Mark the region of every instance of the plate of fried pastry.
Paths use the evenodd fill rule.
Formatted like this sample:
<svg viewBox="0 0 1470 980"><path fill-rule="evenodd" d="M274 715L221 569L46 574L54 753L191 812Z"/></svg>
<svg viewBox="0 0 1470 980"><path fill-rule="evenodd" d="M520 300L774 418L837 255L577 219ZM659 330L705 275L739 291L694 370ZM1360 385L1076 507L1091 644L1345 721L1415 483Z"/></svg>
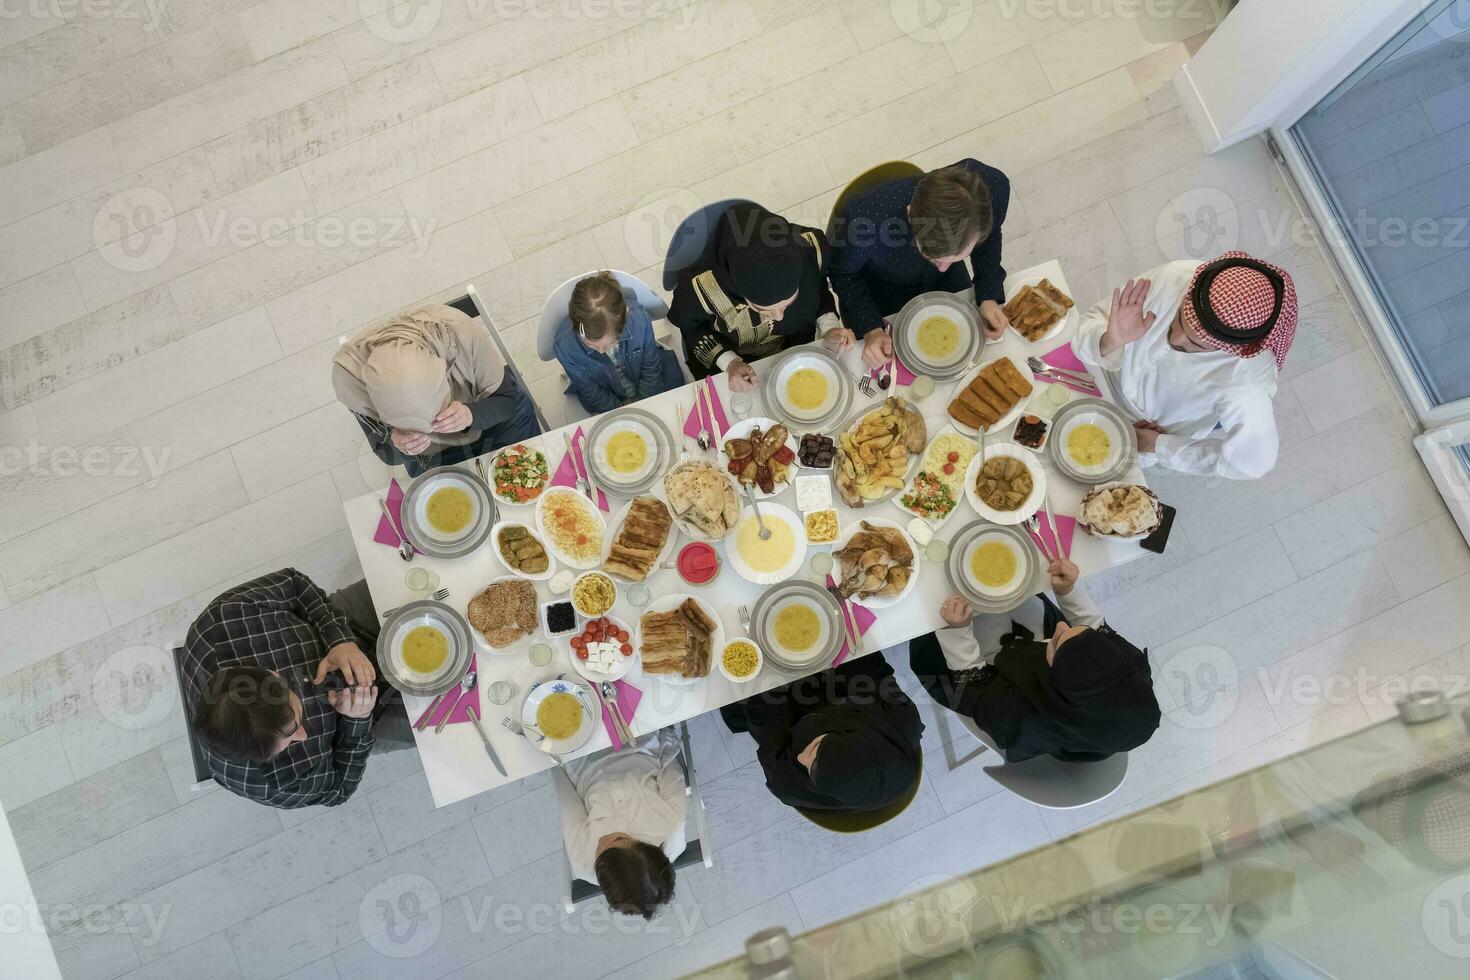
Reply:
<svg viewBox="0 0 1470 980"><path fill-rule="evenodd" d="M924 418L904 398L889 396L883 404L854 418L840 435L834 461L833 476L842 499L849 507L860 508L866 503L886 500L903 487L927 445L927 428Z"/></svg>
<svg viewBox="0 0 1470 980"><path fill-rule="evenodd" d="M532 583L516 576L506 576L491 581L484 590L469 601L467 612L468 620L486 647L495 653L504 653L518 648L523 641L536 633L539 628L539 610L536 589Z"/></svg>
<svg viewBox="0 0 1470 980"><path fill-rule="evenodd" d="M1076 318L1074 301L1046 278L1039 278L1034 281L1023 281L1007 301L1003 308L1012 328L1030 343L1035 344L1051 340L1060 334L1070 319Z"/></svg>
<svg viewBox="0 0 1470 980"><path fill-rule="evenodd" d="M741 511L736 484L725 469L708 460L688 459L674 466L664 477L663 485L668 503L679 529L696 540L721 541L739 521Z"/></svg>
<svg viewBox="0 0 1470 980"><path fill-rule="evenodd" d="M673 517L666 503L654 496L640 495L632 499L623 507L612 523L618 529L611 538L602 568L607 573L629 581L643 582L657 567L671 555L677 536L673 526Z"/></svg>
<svg viewBox="0 0 1470 980"><path fill-rule="evenodd" d="M710 673L715 652L722 650L725 644L725 632L720 619L713 607L698 598L683 594L675 594L656 598L641 615L638 626L637 647L644 674L674 684L690 684L707 677Z"/></svg>
<svg viewBox="0 0 1470 980"><path fill-rule="evenodd" d="M984 363L964 388L960 389L948 407L949 415L961 431L975 436L982 427L988 433L998 431L1016 420L1033 391L1035 377L1024 361L1018 361L1006 356L999 356Z"/></svg>

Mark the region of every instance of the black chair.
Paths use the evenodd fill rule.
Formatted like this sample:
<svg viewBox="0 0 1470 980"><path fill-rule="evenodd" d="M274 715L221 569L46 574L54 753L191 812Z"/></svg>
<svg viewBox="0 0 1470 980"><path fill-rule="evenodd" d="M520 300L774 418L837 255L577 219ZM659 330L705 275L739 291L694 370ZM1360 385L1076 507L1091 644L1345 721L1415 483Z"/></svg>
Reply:
<svg viewBox="0 0 1470 980"><path fill-rule="evenodd" d="M680 747L679 758L685 777L685 794L689 802L687 809L691 811L695 821L695 835L687 840L686 847L671 863L675 872L699 864L707 868L713 867L713 849L710 843L704 810L705 805L699 791L687 724L681 721L677 726ZM564 848L563 855L564 872L569 883L563 902L566 913L571 914L577 904L601 895L603 890L596 884L574 876ZM564 769L557 767L552 774L559 799L565 793L577 793Z"/></svg>
<svg viewBox="0 0 1470 980"><path fill-rule="evenodd" d="M174 646L171 651L175 673L175 677L185 718L185 734L189 748L195 781L191 786L191 790L198 791L207 786L213 785L214 781L201 747L198 743L189 723L189 700L183 677L182 660L185 650L180 646Z"/></svg>
<svg viewBox="0 0 1470 980"><path fill-rule="evenodd" d="M683 272L696 267L707 254L715 227L720 217L733 205L754 203L744 199L728 199L708 205L687 216L675 230L669 244L663 266L663 289L670 291L676 288Z"/></svg>

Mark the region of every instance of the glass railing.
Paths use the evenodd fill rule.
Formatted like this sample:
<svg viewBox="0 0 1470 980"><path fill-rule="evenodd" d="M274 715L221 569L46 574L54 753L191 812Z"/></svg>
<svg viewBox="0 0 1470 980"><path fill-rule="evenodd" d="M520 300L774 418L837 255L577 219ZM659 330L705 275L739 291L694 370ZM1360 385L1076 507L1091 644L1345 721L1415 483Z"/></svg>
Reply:
<svg viewBox="0 0 1470 980"><path fill-rule="evenodd" d="M970 978L1145 978L1309 977L1423 980L1470 977L1470 743L1466 700L1447 701L1435 695L1403 708L1404 715L983 869L929 882L926 888L842 921L793 938L779 930L753 937L745 955L696 974L700 978Z"/></svg>

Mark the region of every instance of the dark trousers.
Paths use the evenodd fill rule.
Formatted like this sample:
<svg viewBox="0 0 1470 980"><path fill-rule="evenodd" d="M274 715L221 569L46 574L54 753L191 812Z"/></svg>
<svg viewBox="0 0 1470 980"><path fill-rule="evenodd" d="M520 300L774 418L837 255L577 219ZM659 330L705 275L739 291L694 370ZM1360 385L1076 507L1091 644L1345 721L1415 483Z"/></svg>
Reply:
<svg viewBox="0 0 1470 980"><path fill-rule="evenodd" d="M383 678L376 654L376 642L380 629L380 622L365 580L360 580L332 594L328 600L347 616L357 634L359 645ZM379 699L374 709L374 754L413 747L415 743L401 695L383 679L380 689Z"/></svg>

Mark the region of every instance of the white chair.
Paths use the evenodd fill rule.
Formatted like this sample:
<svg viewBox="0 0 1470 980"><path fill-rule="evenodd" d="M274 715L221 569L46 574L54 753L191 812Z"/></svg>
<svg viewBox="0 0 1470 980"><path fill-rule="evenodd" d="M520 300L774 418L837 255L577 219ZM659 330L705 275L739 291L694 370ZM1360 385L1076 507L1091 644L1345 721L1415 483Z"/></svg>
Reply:
<svg viewBox="0 0 1470 980"><path fill-rule="evenodd" d="M1117 790L1125 778L1128 766L1128 752L1120 752L1098 762L1065 762L1046 755L1020 762L985 766L984 771L1006 790L1041 807L1055 809L1073 809L1101 801ZM1004 758L1004 754L989 735L979 728L971 717L960 715L963 726L979 740Z"/></svg>
<svg viewBox="0 0 1470 980"><path fill-rule="evenodd" d="M700 793L687 724L680 721L676 727L679 744L679 760L685 776L686 814L686 847L671 863L675 872L699 863L710 869L714 864L713 847L707 827L704 802ZM564 846L563 853L564 876L568 883L566 892L562 895L565 912L572 914L577 904L602 894L599 885L579 878L574 875ZM575 796L576 790L563 768L557 766L553 771L553 779L559 801L569 793ZM694 821L694 834L688 835L687 822L691 815Z"/></svg>

